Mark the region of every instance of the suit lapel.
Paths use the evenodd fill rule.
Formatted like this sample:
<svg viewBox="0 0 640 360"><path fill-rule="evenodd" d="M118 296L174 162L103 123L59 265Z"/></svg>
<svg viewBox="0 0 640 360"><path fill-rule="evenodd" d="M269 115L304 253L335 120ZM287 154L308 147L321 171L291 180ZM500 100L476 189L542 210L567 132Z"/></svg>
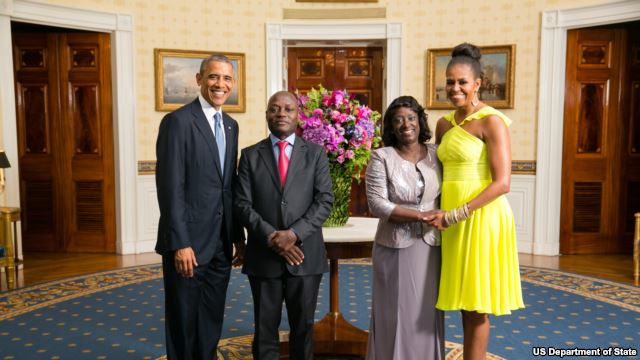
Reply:
<svg viewBox="0 0 640 360"><path fill-rule="evenodd" d="M223 173L225 178L227 178L227 174L230 174L232 169L229 167L233 164L233 160L231 157L233 154L233 148L234 144L233 143L234 135L232 129L232 123L230 118L227 114L223 112L223 126L225 133L225 168Z"/></svg>
<svg viewBox="0 0 640 360"><path fill-rule="evenodd" d="M292 148L291 158L289 162L289 168L288 168L286 180L284 188L284 194L291 187L297 172L304 170L305 165L304 160L306 158L307 146L303 139L296 136L293 149Z"/></svg>
<svg viewBox="0 0 640 360"><path fill-rule="evenodd" d="M195 101L191 103L191 109L192 113L195 118L194 123L196 127L201 133L205 139L208 146L210 150L213 154L215 166L220 176L221 170L218 152L217 147L214 136L208 121L205 116L203 111L197 98Z"/></svg>
<svg viewBox="0 0 640 360"><path fill-rule="evenodd" d="M258 148L258 152L264 163L269 173L271 178L279 192L282 192L282 188L276 162L275 159L270 138L267 138L261 142Z"/></svg>

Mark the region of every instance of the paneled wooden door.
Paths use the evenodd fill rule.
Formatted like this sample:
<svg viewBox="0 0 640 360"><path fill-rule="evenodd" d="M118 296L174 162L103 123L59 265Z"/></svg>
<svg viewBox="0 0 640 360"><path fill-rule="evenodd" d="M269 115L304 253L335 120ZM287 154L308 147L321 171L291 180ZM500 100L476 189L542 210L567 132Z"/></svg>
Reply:
<svg viewBox="0 0 640 360"><path fill-rule="evenodd" d="M640 210L640 96L639 54L633 59L632 50L638 51L638 37L628 24L598 28L569 30L567 40L567 61L566 68L561 209L561 254L631 252L633 213Z"/></svg>
<svg viewBox="0 0 640 360"><path fill-rule="evenodd" d="M291 47L287 49L288 79L288 90L304 94L321 83L326 89L345 89L350 93L354 94L361 104L364 104L382 113L383 83L383 47L323 47L315 48ZM358 183L354 180L352 186L350 209L350 214L354 216L369 216L365 190L364 181Z"/></svg>
<svg viewBox="0 0 640 360"><path fill-rule="evenodd" d="M64 32L59 29L47 30L39 29L28 31L13 31L13 47L21 192L23 248L29 251L115 252L115 198L113 146L110 49L110 34L83 32Z"/></svg>

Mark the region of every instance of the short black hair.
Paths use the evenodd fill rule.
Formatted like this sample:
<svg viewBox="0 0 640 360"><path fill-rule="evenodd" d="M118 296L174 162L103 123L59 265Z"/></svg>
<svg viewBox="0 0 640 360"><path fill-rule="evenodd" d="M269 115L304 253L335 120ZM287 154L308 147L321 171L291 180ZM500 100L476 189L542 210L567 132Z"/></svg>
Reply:
<svg viewBox="0 0 640 360"><path fill-rule="evenodd" d="M383 132L382 139L385 146L391 146L396 147L398 144L398 140L395 135L393 129L393 119L398 109L403 107L408 108L415 112L418 116L419 124L420 128L418 140L420 143L424 143L432 138L432 134L427 122L427 115L424 108L420 105L416 99L411 96L400 96L391 102L391 103L385 112L383 120Z"/></svg>
<svg viewBox="0 0 640 360"><path fill-rule="evenodd" d="M483 76L480 60L482 56L480 49L476 46L472 44L466 42L456 46L452 51L451 55L452 57L450 61L447 66L447 68L457 64L466 64L470 66L473 72L476 79L482 78Z"/></svg>
<svg viewBox="0 0 640 360"><path fill-rule="evenodd" d="M208 63L211 62L221 62L231 64L233 69L233 64L230 59L226 56L221 54L212 54L203 59L200 65L200 74L202 75L207 67Z"/></svg>

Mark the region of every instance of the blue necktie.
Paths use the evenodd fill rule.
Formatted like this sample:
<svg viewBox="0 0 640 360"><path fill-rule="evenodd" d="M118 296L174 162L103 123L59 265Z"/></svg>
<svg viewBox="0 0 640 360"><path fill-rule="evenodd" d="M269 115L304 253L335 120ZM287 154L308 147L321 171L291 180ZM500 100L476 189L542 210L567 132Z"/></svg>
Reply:
<svg viewBox="0 0 640 360"><path fill-rule="evenodd" d="M224 166L225 150L224 137L223 132L224 132L221 114L219 111L214 114L215 132L215 137L219 154L221 170L221 174L225 173L224 172Z"/></svg>

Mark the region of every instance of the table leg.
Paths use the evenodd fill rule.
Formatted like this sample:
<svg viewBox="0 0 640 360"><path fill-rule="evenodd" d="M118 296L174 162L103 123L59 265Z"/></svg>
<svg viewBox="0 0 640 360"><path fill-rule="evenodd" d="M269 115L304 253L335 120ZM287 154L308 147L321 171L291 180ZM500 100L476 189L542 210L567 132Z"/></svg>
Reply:
<svg viewBox="0 0 640 360"><path fill-rule="evenodd" d="M5 214L3 214L1 219L2 223L3 235L5 239L5 245L7 265L5 269L7 276L7 285L8 289L13 289L15 286L15 265L12 233L10 217Z"/></svg>
<svg viewBox="0 0 640 360"><path fill-rule="evenodd" d="M339 313L339 286L338 265L338 260L330 260L330 313Z"/></svg>
<svg viewBox="0 0 640 360"><path fill-rule="evenodd" d="M314 325L314 332L315 354L336 354L343 355L364 356L366 352L368 333L352 325L344 319L339 309L339 288L338 259L330 259L330 311L326 316Z"/></svg>
<svg viewBox="0 0 640 360"><path fill-rule="evenodd" d="M635 214L635 227L633 247L633 257L634 281L637 287L640 282L640 212Z"/></svg>

